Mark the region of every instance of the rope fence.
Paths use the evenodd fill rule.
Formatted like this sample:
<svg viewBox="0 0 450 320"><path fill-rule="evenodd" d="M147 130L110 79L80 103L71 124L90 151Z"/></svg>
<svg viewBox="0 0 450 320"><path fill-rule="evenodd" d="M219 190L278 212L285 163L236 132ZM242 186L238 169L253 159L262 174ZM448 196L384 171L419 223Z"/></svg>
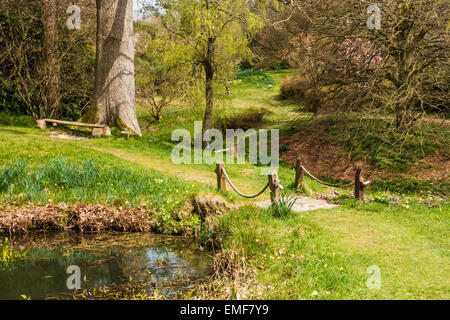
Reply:
<svg viewBox="0 0 450 320"><path fill-rule="evenodd" d="M330 186L328 187L343 188L347 188L355 185L355 183L353 182L348 184L342 185L337 185L331 184L324 182L317 178L308 171L305 167L301 166L301 169L305 171L303 172L313 180L323 185Z"/></svg>
<svg viewBox="0 0 450 320"><path fill-rule="evenodd" d="M254 195L247 195L242 192L235 186L225 170L225 166L223 162L217 162L216 167L217 181L218 189L226 192L227 182L235 192L242 197L249 199L254 199L260 196L268 189L270 189L272 203L279 203L281 198L281 191L283 188L276 172L273 172L268 175L268 182L261 191ZM302 164L301 157L299 156L296 161L295 170L296 171L294 188L299 189L303 183L304 175L306 175L315 181L323 185L336 188L348 188L354 186L355 190L355 198L364 201L364 190L370 183L370 181L365 181L362 175L362 169L358 168L355 174L355 180L354 182L342 185L338 185L325 182L321 180L309 172Z"/></svg>
<svg viewBox="0 0 450 320"><path fill-rule="evenodd" d="M268 189L270 189L272 203L279 203L281 195L281 191L283 188L278 178L278 174L275 172L270 173L268 176L268 182L261 191L254 195L246 195L239 190L233 183L225 170L225 166L223 162L218 162L216 165L216 171L217 177L218 189L225 192L226 188L227 182L236 193L241 196L248 199L253 199L258 197L264 193Z"/></svg>
<svg viewBox="0 0 450 320"><path fill-rule="evenodd" d="M251 196L246 195L239 191L232 182L226 172L225 168L222 168L223 173L228 182L234 191L241 196L248 199L253 199L258 197L266 191L269 186L269 183L267 183L265 187L260 192L255 195Z"/></svg>
<svg viewBox="0 0 450 320"><path fill-rule="evenodd" d="M300 155L296 161L295 170L296 172L295 183L294 187L298 190L303 182L305 174L315 181L323 185L336 188L346 188L354 186L355 190L355 198L364 201L364 189L372 182L368 181L365 181L362 175L362 169L359 168L356 170L354 182L348 184L340 185L331 184L323 181L319 179L312 174L302 165L302 160Z"/></svg>

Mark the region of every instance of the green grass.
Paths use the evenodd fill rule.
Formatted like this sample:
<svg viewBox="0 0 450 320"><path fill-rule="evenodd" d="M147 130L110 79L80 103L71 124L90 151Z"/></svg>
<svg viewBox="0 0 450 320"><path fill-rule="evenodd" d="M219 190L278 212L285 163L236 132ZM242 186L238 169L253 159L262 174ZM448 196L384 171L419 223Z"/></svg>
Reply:
<svg viewBox="0 0 450 320"><path fill-rule="evenodd" d="M276 218L264 211L251 207L246 207L226 215L221 222L222 237L226 248L242 248L249 259L252 267L256 268L256 287L263 288L262 295L254 292L254 298L263 299L448 299L450 295L448 240L449 208L448 204L440 208L430 209L414 202L408 209L402 206L389 207L385 205L377 204L358 205L355 209L347 206L332 210L323 210L281 218ZM377 265L381 270L381 290L370 290L365 286L369 276L366 272L371 265Z"/></svg>
<svg viewBox="0 0 450 320"><path fill-rule="evenodd" d="M0 195L0 199L21 203L29 201L39 204L46 204L50 201L54 203L58 202L77 203L101 203L119 206L145 206L158 209L158 214L163 222L161 229L166 232L177 233L181 228L183 223L191 224L196 221L176 221L173 217L178 213L178 209L186 203L193 194L204 191L210 191L215 192L213 188L195 181L186 181L153 169L151 166L147 166L93 149L93 145L90 140L76 141L69 141L51 138L37 129L33 128L13 127L0 127Z"/></svg>

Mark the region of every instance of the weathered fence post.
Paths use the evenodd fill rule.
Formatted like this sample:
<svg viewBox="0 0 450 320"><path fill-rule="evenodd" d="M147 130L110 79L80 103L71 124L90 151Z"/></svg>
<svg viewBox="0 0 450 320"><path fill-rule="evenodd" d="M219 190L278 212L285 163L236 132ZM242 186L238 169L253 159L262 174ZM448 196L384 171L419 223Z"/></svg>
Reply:
<svg viewBox="0 0 450 320"><path fill-rule="evenodd" d="M271 194L271 200L273 204L278 204L280 201L281 196L280 193L280 183L278 179L278 175L277 172L273 172L268 175L270 192Z"/></svg>
<svg viewBox="0 0 450 320"><path fill-rule="evenodd" d="M304 177L304 171L302 165L301 156L300 156L296 159L295 172L296 170L295 183L294 188L297 189L300 187L303 181Z"/></svg>
<svg viewBox="0 0 450 320"><path fill-rule="evenodd" d="M225 167L224 163L220 161L216 163L216 168L217 180L218 190L223 191L227 190L226 189L226 179L223 170Z"/></svg>
<svg viewBox="0 0 450 320"><path fill-rule="evenodd" d="M361 174L362 170L363 169L359 168L356 170L355 179L355 199L357 199L363 201L364 201L364 190L365 186L362 175Z"/></svg>

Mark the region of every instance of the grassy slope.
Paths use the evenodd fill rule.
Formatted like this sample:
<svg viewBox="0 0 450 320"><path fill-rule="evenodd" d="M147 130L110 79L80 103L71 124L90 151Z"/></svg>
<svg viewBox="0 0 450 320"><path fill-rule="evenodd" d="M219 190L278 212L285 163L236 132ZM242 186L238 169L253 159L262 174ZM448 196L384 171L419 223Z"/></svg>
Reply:
<svg viewBox="0 0 450 320"><path fill-rule="evenodd" d="M226 247L243 248L251 260L251 265L257 268L257 283L265 289L258 298L277 299L449 299L450 282L449 277L448 230L449 206L431 210L416 204L408 210L400 207L388 208L383 205L373 205L367 204L355 209L343 207L333 210L321 210L308 214L297 214L287 219L277 219L260 210L248 207L232 213L224 218L225 241ZM365 286L369 275L366 273L368 266L377 265L381 270L381 290L370 290Z"/></svg>
<svg viewBox="0 0 450 320"><path fill-rule="evenodd" d="M54 139L34 128L0 126L0 200L4 199L21 203L30 201L40 204L46 204L50 201L74 203L80 202L113 204L117 206L145 206L159 209L160 227L161 232L178 233L183 226L198 223L194 218L183 221L177 221L173 218L178 213L178 209L184 205L194 193L205 191L214 191L214 189L195 181L185 181L132 161L128 161L105 152L94 150L89 141L70 141ZM23 167L21 160L26 161Z"/></svg>
<svg viewBox="0 0 450 320"><path fill-rule="evenodd" d="M343 206L330 210L321 210L305 214L297 214L285 219L273 218L264 211L248 206L225 215L221 221L225 246L245 250L252 266L258 269L256 276L257 284L266 288L258 298L308 299L323 298L425 298L449 299L450 286L448 275L449 256L448 252L449 208L447 203L431 209L415 200L408 204L404 198L399 204L386 204L390 194L372 194L385 203L356 204L350 200L342 201ZM214 184L213 166L203 165L192 165L174 166L169 157L173 145L169 142L170 134L174 128L190 127L190 121L198 119L198 114L189 114L182 110L169 110L160 124L150 123L142 139L125 140L117 137L78 141L56 140L35 128L11 127L0 126L0 166L4 165L18 158L25 157L31 167L36 167L60 155L75 161L95 158L101 168L124 166L136 171L139 176L153 178L162 176L166 179L156 193L173 194L174 178L180 178L180 188L186 188L187 192L175 197L181 201L192 191L202 190L203 186L191 180ZM235 108L273 105L274 113L268 117L265 126L278 126L287 131L290 123L281 121L289 118L297 106L276 99L277 91L284 73L272 73L277 85L272 90L259 88L243 83L235 83L234 88L235 97L231 102ZM267 179L259 175L258 168L248 165L237 165L228 167L231 176L245 192L256 191ZM376 264L382 269L382 290L368 290L364 284L367 279L366 268ZM282 167L280 175L285 185L289 185L293 178L293 172ZM313 190L325 190L307 179L308 187ZM143 196L153 199L156 195L153 189ZM146 119L141 110L141 122Z"/></svg>

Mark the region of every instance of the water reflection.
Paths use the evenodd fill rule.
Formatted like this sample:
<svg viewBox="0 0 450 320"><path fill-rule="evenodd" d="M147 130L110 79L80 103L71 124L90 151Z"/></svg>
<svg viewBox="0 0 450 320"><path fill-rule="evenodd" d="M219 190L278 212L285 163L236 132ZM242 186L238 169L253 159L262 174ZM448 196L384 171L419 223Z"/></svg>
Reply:
<svg viewBox="0 0 450 320"><path fill-rule="evenodd" d="M71 275L66 274L67 266L76 265L80 267L82 279L86 279L89 285L97 287L107 285L121 283L131 278L139 280L145 278L149 269L153 280L170 280L182 275L194 279L202 277L210 271L211 260L207 253L201 251L187 241L179 238L148 234L97 233L87 234L82 234L71 232L62 233L33 233L13 239L13 245L16 250L29 250L26 260L12 264L7 268L0 266L0 299L21 299L21 295L25 295L34 299L41 299L69 292L66 285L67 278Z"/></svg>

